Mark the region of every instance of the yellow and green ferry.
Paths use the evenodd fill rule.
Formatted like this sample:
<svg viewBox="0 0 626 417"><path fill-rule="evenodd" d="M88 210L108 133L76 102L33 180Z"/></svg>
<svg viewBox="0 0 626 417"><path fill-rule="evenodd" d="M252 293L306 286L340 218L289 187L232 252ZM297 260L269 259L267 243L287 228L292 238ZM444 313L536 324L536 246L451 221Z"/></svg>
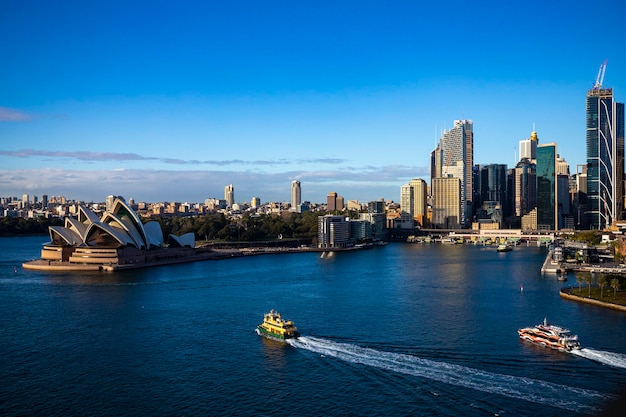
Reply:
<svg viewBox="0 0 626 417"><path fill-rule="evenodd" d="M281 317L280 313L272 309L270 312L265 314L264 317L263 323L257 326L256 332L261 336L282 341L288 339L300 337L300 334L294 324L291 320L285 320Z"/></svg>

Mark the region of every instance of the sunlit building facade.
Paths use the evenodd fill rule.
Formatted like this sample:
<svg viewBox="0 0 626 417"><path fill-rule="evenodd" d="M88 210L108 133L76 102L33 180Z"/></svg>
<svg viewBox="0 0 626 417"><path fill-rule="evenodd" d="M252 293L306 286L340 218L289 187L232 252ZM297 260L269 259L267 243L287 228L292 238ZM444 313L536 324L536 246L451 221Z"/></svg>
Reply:
<svg viewBox="0 0 626 417"><path fill-rule="evenodd" d="M623 199L624 193L624 104L615 102L612 88L595 87L588 91L586 99L586 142L587 164L587 212L590 229L603 229L611 225L617 220L621 219L622 211L624 207Z"/></svg>
<svg viewBox="0 0 626 417"><path fill-rule="evenodd" d="M461 214L458 222L461 227L467 226L471 220L472 212L473 184L473 122L470 120L455 120L453 128L444 132L437 147L431 155L431 178L433 190L433 196L435 196L434 187L434 178L458 178L460 181L460 190Z"/></svg>

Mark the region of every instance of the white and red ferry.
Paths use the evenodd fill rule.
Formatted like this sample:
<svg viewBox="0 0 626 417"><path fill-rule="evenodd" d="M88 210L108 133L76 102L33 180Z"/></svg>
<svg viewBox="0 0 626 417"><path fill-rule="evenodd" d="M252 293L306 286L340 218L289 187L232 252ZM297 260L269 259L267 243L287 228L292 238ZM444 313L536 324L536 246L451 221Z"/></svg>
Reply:
<svg viewBox="0 0 626 417"><path fill-rule="evenodd" d="M569 329L547 323L546 317L542 323L533 327L528 327L517 330L520 338L555 349L563 351L570 351L574 349L580 349L580 346L577 335L572 335Z"/></svg>

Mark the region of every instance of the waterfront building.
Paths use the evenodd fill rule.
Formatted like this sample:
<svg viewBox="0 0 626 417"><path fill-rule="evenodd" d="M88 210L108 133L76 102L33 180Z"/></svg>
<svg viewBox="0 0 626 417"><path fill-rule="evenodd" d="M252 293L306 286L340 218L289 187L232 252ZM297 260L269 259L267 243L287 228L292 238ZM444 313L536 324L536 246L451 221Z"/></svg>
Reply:
<svg viewBox="0 0 626 417"><path fill-rule="evenodd" d="M586 142L587 164L587 192L586 205L590 229L605 229L621 218L624 205L624 104L614 101L613 88L602 88L603 68L601 67L602 78L597 79L595 86L587 92L586 101Z"/></svg>
<svg viewBox="0 0 626 417"><path fill-rule="evenodd" d="M360 242L371 239L372 235L372 223L364 219L358 218L360 219L352 219L348 222L350 226L350 238L352 242Z"/></svg>
<svg viewBox="0 0 626 417"><path fill-rule="evenodd" d="M455 120L453 128L444 132L437 147L431 155L431 181L437 178L458 178L460 181L460 193L461 215L457 222L465 228L471 220L472 212L473 184L473 122L470 120ZM433 185L433 196L435 196L435 191Z"/></svg>
<svg viewBox="0 0 626 417"><path fill-rule="evenodd" d="M296 180L294 180L293 182L292 180L291 193L291 209L295 212L300 205L301 203L301 185L300 181Z"/></svg>
<svg viewBox="0 0 626 417"><path fill-rule="evenodd" d="M557 163L557 147L556 143L538 144L537 153L536 180L537 180L537 228L540 230L559 230L558 221L558 209L559 205L558 198L558 184L556 171Z"/></svg>
<svg viewBox="0 0 626 417"><path fill-rule="evenodd" d="M427 214L427 186L426 182L422 179L413 179L408 183L411 187L413 202L413 217L416 222L422 227L426 226Z"/></svg>
<svg viewBox="0 0 626 417"><path fill-rule="evenodd" d="M349 246L350 242L350 225L343 216L331 215L325 215L318 218L318 248L340 248Z"/></svg>
<svg viewBox="0 0 626 417"><path fill-rule="evenodd" d="M523 215L521 219L521 229L524 231L533 231L538 229L537 220L537 209L535 206L535 208L531 210L528 214Z"/></svg>
<svg viewBox="0 0 626 417"><path fill-rule="evenodd" d="M375 240L381 240L385 239L386 235L386 216L383 211L383 213L373 213L370 212L366 213L359 213L359 219L367 221L371 224L371 238Z"/></svg>
<svg viewBox="0 0 626 417"><path fill-rule="evenodd" d="M461 178L448 177L450 178L434 178L432 185L433 200L432 215L432 225L437 228L456 229L460 228L460 222L462 214L461 185Z"/></svg>
<svg viewBox="0 0 626 417"><path fill-rule="evenodd" d="M406 184L401 186L400 191L400 209L401 213L406 213L412 218L414 214L414 207L413 190L410 184Z"/></svg>
<svg viewBox="0 0 626 417"><path fill-rule="evenodd" d="M231 207L235 204L234 189L234 185L230 184L224 187L224 199L226 203L227 208L233 208Z"/></svg>

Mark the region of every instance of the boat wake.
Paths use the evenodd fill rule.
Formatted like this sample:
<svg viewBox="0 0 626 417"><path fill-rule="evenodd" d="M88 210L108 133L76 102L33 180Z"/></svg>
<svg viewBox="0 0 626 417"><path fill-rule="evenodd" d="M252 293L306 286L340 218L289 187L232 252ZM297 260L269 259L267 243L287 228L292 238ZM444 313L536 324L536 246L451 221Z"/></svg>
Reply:
<svg viewBox="0 0 626 417"><path fill-rule="evenodd" d="M584 348L579 350L572 350L571 353L579 356L599 362L603 364L609 365L615 367L626 369L626 355L618 353L597 350L589 348Z"/></svg>
<svg viewBox="0 0 626 417"><path fill-rule="evenodd" d="M597 405L605 402L610 396L596 391L561 385L535 379L493 373L458 365L425 359L410 355L376 350L351 344L335 342L317 337L302 336L297 339L287 340L290 345L329 357L333 357L344 361L429 379L445 383L532 402L557 407L568 410L591 414L599 412Z"/></svg>

